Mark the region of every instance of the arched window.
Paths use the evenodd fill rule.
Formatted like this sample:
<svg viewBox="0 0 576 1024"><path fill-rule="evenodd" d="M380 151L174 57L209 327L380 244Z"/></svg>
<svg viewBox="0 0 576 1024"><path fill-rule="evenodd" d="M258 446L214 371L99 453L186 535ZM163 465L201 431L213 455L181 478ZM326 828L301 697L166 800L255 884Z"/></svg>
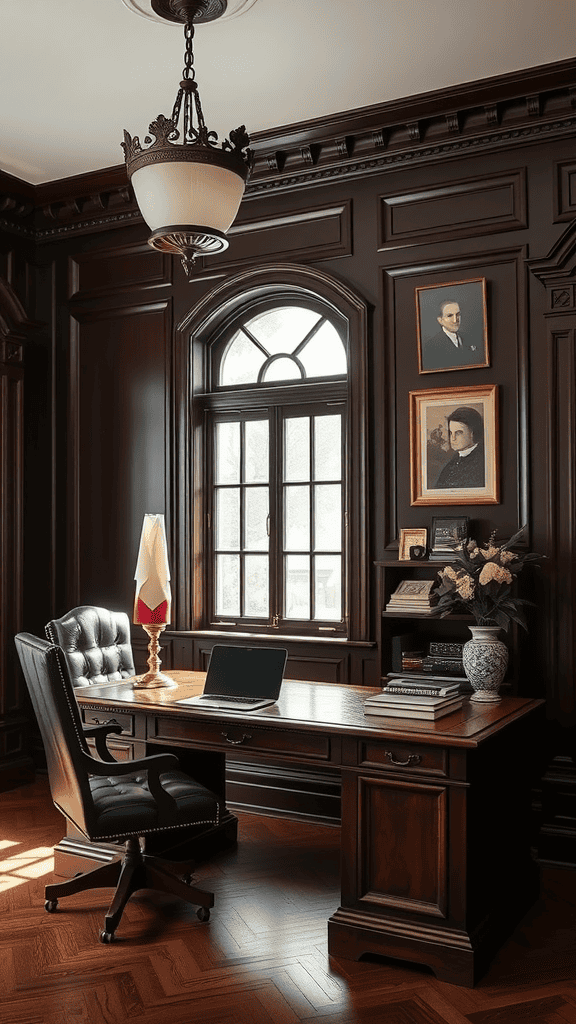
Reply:
<svg viewBox="0 0 576 1024"><path fill-rule="evenodd" d="M285 282L263 282L265 268L242 275L243 283L232 300L233 281L218 289L229 297L207 313L209 301L205 299L187 321L192 328L192 370L191 423L194 436L194 494L201 497L201 509L195 508L194 580L195 588L193 627L218 631L348 638L364 639L366 594L358 595L358 586L365 588L365 569L358 571L359 534L365 529L365 501L357 496L364 487L364 436L358 448L358 425L364 423L363 414L350 415L351 377L358 382L358 371L350 374L351 352L364 348L364 339L350 338L357 326L326 287L328 276L303 268L284 268ZM352 530L350 511L361 506L361 513ZM323 286L313 290L310 274ZM294 278L309 278L298 288ZM356 604L351 618L352 588Z"/></svg>

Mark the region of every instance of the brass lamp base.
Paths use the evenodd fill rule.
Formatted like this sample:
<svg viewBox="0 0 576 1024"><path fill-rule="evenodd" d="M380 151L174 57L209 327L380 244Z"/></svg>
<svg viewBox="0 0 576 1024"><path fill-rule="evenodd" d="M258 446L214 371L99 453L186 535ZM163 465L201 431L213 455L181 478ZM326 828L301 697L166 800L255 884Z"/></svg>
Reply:
<svg viewBox="0 0 576 1024"><path fill-rule="evenodd" d="M149 657L147 661L150 670L144 675L135 680L132 688L153 688L168 687L173 688L178 686L170 677L159 671L161 663L158 653L161 649L158 640L160 633L165 629L167 624L142 624L143 628L150 638L148 647L149 653Z"/></svg>

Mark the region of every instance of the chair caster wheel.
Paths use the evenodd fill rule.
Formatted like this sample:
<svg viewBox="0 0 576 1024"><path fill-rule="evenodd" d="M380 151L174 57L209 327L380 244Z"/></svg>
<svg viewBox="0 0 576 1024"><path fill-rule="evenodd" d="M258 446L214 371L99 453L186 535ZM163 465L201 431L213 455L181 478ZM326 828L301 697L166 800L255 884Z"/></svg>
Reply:
<svg viewBox="0 0 576 1024"><path fill-rule="evenodd" d="M105 930L102 930L99 935L99 939L101 943L105 944L109 944L113 942L114 938L114 934Z"/></svg>
<svg viewBox="0 0 576 1024"><path fill-rule="evenodd" d="M47 912L52 913L56 911L58 907L58 899L54 900L46 900L44 907Z"/></svg>
<svg viewBox="0 0 576 1024"><path fill-rule="evenodd" d="M196 913L198 918L201 922L205 922L209 920L210 916L210 909L203 907L199 907Z"/></svg>

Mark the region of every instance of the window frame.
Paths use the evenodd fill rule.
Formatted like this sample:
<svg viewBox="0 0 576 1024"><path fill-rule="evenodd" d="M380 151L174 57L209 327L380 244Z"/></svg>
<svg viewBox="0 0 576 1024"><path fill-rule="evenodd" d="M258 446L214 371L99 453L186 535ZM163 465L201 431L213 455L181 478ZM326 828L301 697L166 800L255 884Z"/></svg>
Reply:
<svg viewBox="0 0 576 1024"><path fill-rule="evenodd" d="M343 532L343 545L340 553L343 559L342 588L342 619L292 620L282 615L284 586L283 545L281 535L282 517L278 510L282 502L281 492L285 482L272 474L273 465L280 466L284 421L295 412L310 416L321 415L328 410L344 405L344 429L341 440L342 447L346 452L347 398L345 381L341 381L339 393L330 387L331 400L323 400L319 394L322 384L313 385L314 393L308 390L306 403L296 402L295 398L303 385L296 385L293 391L288 386L273 394L275 401L257 408L246 406L238 411L238 393L231 403L219 401L217 410L212 406L208 396L202 396L206 420L206 445L211 447L211 457L206 460L205 471L206 516L204 550L210 553L212 564L206 576L206 611L214 611L214 617L206 616L205 628L227 632L243 631L265 635L328 636L335 638L348 638L349 574L347 511L348 479L348 460L342 459L342 478L344 513ZM269 588L270 596L269 621L264 623L255 616L218 617L216 613L214 563L216 552L212 535L215 526L214 491L214 426L216 422L238 422L231 414L242 412L242 423L266 414L270 424L270 472L269 476L271 525L270 530L270 575ZM251 389L245 389L246 396L255 394ZM309 556L314 557L315 552L311 550Z"/></svg>
<svg viewBox="0 0 576 1024"><path fill-rule="evenodd" d="M205 397L210 387L214 408L234 408L234 392L243 390L243 384L220 390L211 380L210 345L225 337L226 328L245 314L284 303L295 304L300 296L306 306L316 301L348 325L347 356L349 372L345 383L339 375L325 381L321 400L339 401L344 387L348 404L347 440L349 477L348 486L348 588L349 612L347 638L350 642L367 642L370 637L369 615L368 514L368 451L367 350L369 309L363 299L344 283L317 268L290 264L264 264L229 277L203 296L183 319L174 335L171 372L173 382L171 491L172 529L177 542L173 557L174 628L181 632L217 635L220 631L208 628L205 614L206 570L203 561L205 530L205 494L204 449L207 425ZM299 402L305 402L307 389L314 389L314 403L319 400L318 384L269 382L259 387L263 407L269 394L279 401L283 389L297 390ZM306 641L335 639L334 633L305 634ZM255 635L236 629L236 636ZM355 600L350 600L353 585ZM273 636L285 636L278 630Z"/></svg>

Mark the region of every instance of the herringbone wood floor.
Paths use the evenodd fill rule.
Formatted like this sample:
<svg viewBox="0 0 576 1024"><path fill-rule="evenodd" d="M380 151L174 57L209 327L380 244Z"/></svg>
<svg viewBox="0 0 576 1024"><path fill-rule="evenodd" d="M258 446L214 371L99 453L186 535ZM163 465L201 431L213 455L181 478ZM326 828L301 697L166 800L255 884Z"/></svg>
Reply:
<svg viewBox="0 0 576 1024"><path fill-rule="evenodd" d="M576 872L567 869L543 870L543 896L498 955L489 972L473 991L438 982L428 970L387 961L356 963L326 956L326 920L339 903L338 863L339 835L335 829L242 813L239 846L199 867L198 882L215 892L216 903L209 924L198 923L193 909L174 899L147 892L132 897L120 926L116 943L105 947L96 940L111 891L95 891L63 899L60 912L50 915L43 910L43 888L51 876L51 847L62 837L62 818L52 805L46 780L41 778L33 785L0 794L0 1024L193 1024L293 1024L316 1021L339 1024L576 1024Z"/></svg>

